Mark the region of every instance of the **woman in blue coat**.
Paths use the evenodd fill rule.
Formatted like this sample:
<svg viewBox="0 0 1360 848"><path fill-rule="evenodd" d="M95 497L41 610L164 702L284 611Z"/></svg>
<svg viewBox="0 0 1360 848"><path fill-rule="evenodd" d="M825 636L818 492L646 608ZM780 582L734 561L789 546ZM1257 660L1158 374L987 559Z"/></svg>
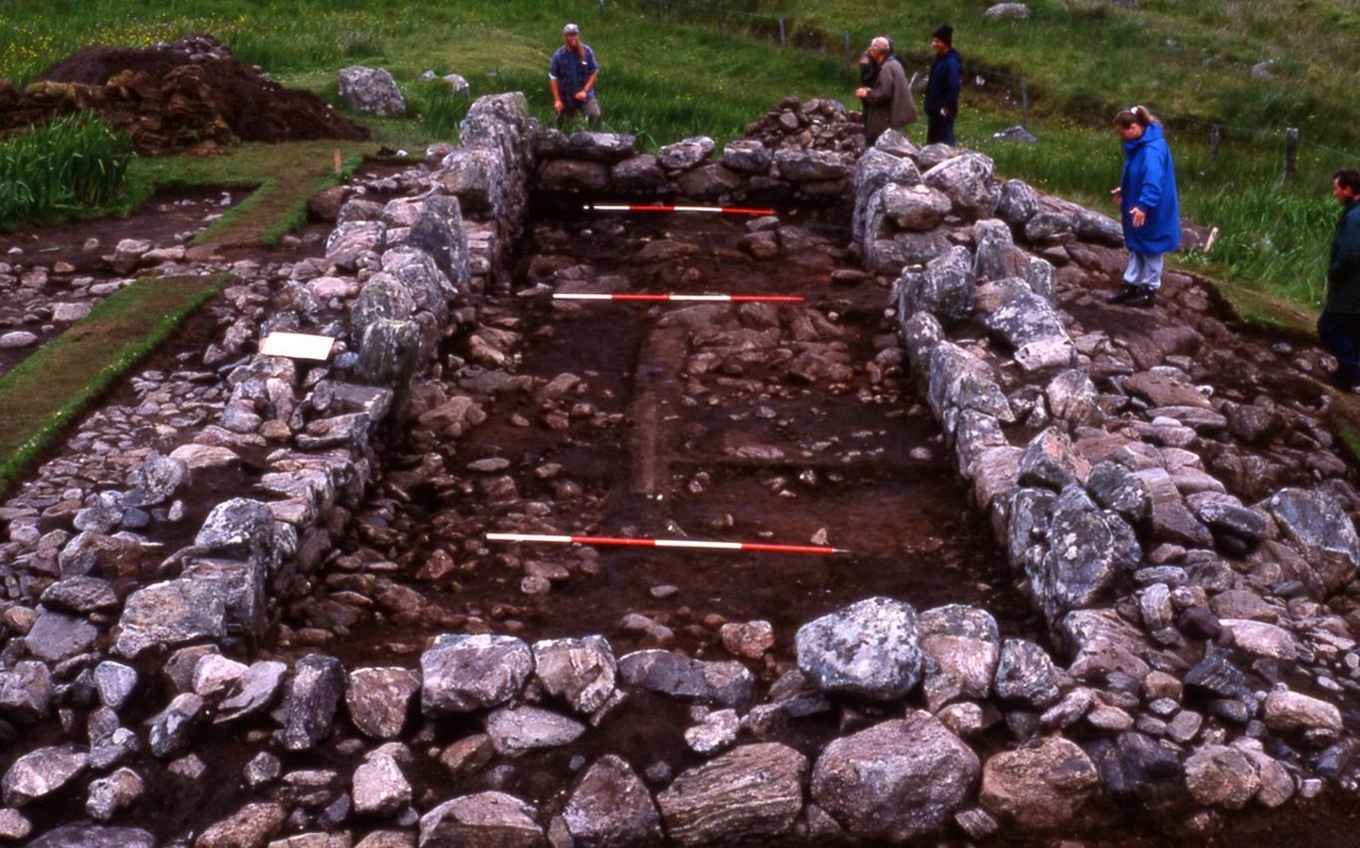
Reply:
<svg viewBox="0 0 1360 848"><path fill-rule="evenodd" d="M1153 305L1162 277L1164 254L1176 250L1180 243L1179 205L1172 156L1159 122L1141 105L1116 114L1114 124L1123 141L1124 162L1120 186L1111 193L1120 206L1124 238L1130 255L1121 290L1109 298L1109 302L1145 307Z"/></svg>

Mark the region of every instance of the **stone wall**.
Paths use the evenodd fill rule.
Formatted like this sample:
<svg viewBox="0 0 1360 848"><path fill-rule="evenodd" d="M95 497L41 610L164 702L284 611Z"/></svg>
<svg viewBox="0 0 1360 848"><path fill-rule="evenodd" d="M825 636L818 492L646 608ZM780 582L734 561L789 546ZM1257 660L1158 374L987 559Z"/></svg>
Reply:
<svg viewBox="0 0 1360 848"><path fill-rule="evenodd" d="M1089 369L1105 354L1054 305L1060 272L1047 260L1117 242L1117 223L994 177L990 160L972 152L916 147L891 132L851 168L835 153L776 151L736 141L711 163L712 145L696 138L640 156L631 137L537 132L518 94L479 99L462 127L463 146L434 152L438 166L406 196L381 205L354 195L341 208L323 260L295 266L260 328L320 332L339 340L333 364L313 366L255 355L228 369L231 391L220 418L169 457L151 457L121 492L105 492L82 509L26 637L9 639L0 676L0 713L18 725L67 717L72 743L28 750L7 765L0 829L24 839L22 806L85 785L92 817L107 822L141 794L140 751L200 778L210 767L189 750L194 735L273 718L243 776L258 797L192 838L195 845L277 845L349 845L352 831L381 823L360 845L538 845L729 844L744 840L894 842L957 831L971 838L1068 827L1095 796L1142 799L1193 833L1208 833L1219 811L1313 796L1343 774L1351 743L1334 700L1287 687L1286 671L1335 682L1360 665L1348 623L1323 604L1351 582L1360 551L1350 517L1324 492L1286 488L1248 506L1217 487L1184 447L1226 417L1174 371L1150 371L1141 391L1161 399L1144 418L1109 427L1122 403L1098 391ZM673 193L724 200L772 187L812 197L853 187L855 245L869 266L898 278L893 299L910 368L1023 587L1047 623L1055 650L1001 631L987 609L952 604L921 611L895 598L869 597L797 629L797 665L763 691L744 661L703 661L660 649L618 656L600 635L531 643L505 635L446 633L422 651L418 669L353 667L318 652L292 663L238 661L272 628L280 605L324 568L332 538L375 477L375 445L399 428L413 376L431 367L439 339L460 325L466 296L502 274L535 178L541 189ZM436 752L452 776L578 740L643 691L691 705L684 741L704 762L677 775L607 754L585 764L544 809L497 787L445 799L414 798L406 773L431 750L431 724L475 718L484 726ZM264 456L263 499L232 498L215 507L190 544L164 560L161 579L135 590L119 611L105 590L130 542L115 532L133 505L159 509L202 472L248 453ZM33 844L79 839L150 845L141 831L74 824ZM839 737L815 751L799 750L799 721L834 717ZM152 673L170 680L169 704L147 704ZM734 645L770 641L755 622L731 631ZM87 729L74 726L72 706L90 707ZM301 769L284 776L274 747ZM111 654L91 649L108 631Z"/></svg>

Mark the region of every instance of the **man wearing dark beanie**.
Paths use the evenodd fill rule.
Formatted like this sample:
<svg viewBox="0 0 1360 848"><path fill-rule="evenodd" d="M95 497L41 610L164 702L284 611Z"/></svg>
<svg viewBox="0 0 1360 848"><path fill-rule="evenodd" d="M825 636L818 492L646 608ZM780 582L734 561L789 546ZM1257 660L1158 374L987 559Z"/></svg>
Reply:
<svg viewBox="0 0 1360 848"><path fill-rule="evenodd" d="M931 40L931 47L936 57L932 64L925 99L925 110L928 122L927 143L942 143L955 146L954 124L958 109L958 101L961 84L962 61L960 55L952 46L953 27L945 24L936 29Z"/></svg>

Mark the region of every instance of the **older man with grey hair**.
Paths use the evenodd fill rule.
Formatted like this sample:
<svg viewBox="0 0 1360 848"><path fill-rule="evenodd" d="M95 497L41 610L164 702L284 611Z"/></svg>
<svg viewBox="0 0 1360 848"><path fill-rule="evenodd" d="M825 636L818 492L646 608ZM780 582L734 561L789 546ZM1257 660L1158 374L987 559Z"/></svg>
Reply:
<svg viewBox="0 0 1360 848"><path fill-rule="evenodd" d="M866 145L872 146L879 136L888 129L902 127L916 120L916 112L905 73L900 63L892 54L891 43L885 35L873 38L866 52L867 61L876 67L876 73L871 72L872 84L863 86L856 90L856 96L862 100L865 119Z"/></svg>

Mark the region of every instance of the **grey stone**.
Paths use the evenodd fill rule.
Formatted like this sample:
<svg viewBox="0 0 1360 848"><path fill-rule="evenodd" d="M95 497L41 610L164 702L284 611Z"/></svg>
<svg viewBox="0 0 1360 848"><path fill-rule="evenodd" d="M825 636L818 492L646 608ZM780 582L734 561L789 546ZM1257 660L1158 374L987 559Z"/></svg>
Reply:
<svg viewBox="0 0 1360 848"><path fill-rule="evenodd" d="M292 675L285 686L281 702L274 716L281 726L276 738L287 751L303 751L313 748L330 734L338 705L345 687L345 676L343 666L337 658L316 654L308 654L294 664Z"/></svg>
<svg viewBox="0 0 1360 848"><path fill-rule="evenodd" d="M698 136L684 139L680 141L660 147L657 152L659 163L663 168L673 171L684 171L698 166L715 150L716 144L710 137Z"/></svg>
<svg viewBox="0 0 1360 848"><path fill-rule="evenodd" d="M24 645L32 656L50 662L57 662L85 651L93 645L99 634L98 630L84 618L39 608L38 617L24 638Z"/></svg>
<svg viewBox="0 0 1360 848"><path fill-rule="evenodd" d="M1340 733L1343 728L1341 713L1335 705L1303 694L1286 690L1274 690L1267 695L1263 706L1265 724L1272 730L1279 732L1323 731L1331 734Z"/></svg>
<svg viewBox="0 0 1360 848"><path fill-rule="evenodd" d="M631 134L606 133L582 131L577 131L572 133L568 139L567 151L570 157L603 162L610 164L623 161L637 154L637 137Z"/></svg>
<svg viewBox="0 0 1360 848"><path fill-rule="evenodd" d="M1083 609L1070 612L1057 624L1058 635L1072 659L1068 671L1075 679L1091 682L1104 681L1110 674L1118 672L1136 680L1142 680L1151 669L1146 658L1152 650L1141 631L1125 622L1113 609Z"/></svg>
<svg viewBox="0 0 1360 848"><path fill-rule="evenodd" d="M241 679L239 692L218 705L214 723L221 724L253 717L268 710L281 690L284 675L288 665L275 661L261 661L252 664Z"/></svg>
<svg viewBox="0 0 1360 848"><path fill-rule="evenodd" d="M618 673L625 683L684 700L729 707L741 707L749 704L753 697L755 678L745 666L736 661L714 662L697 660L667 651L654 649L633 652L619 659Z"/></svg>
<svg viewBox="0 0 1360 848"><path fill-rule="evenodd" d="M1054 735L1045 739L1036 746L1001 753L989 758L983 768L979 802L984 809L1003 820L1010 820L1023 830L1054 830L1069 824L1088 800L1095 794L1100 782L1095 766L1083 750L1071 741Z"/></svg>
<svg viewBox="0 0 1360 848"><path fill-rule="evenodd" d="M1000 653L999 631L993 617L984 610L963 605L947 605L922 612L917 619L920 647L925 658L924 690L929 711L936 712L945 704L958 699L986 699L990 692Z"/></svg>
<svg viewBox="0 0 1360 848"><path fill-rule="evenodd" d="M1308 491L1286 487L1261 504L1276 520L1287 535L1305 546L1344 556L1353 566L1360 566L1360 542L1353 523L1341 502L1320 491Z"/></svg>
<svg viewBox="0 0 1360 848"><path fill-rule="evenodd" d="M144 785L140 775L124 766L109 776L91 782L85 808L88 815L98 821L105 822L109 821L119 812L132 806L144 793Z"/></svg>
<svg viewBox="0 0 1360 848"><path fill-rule="evenodd" d="M759 743L739 747L702 765L681 773L656 799L668 837L683 847L731 843L739 838L745 840L769 839L788 833L803 807L803 783L808 771L808 760L795 750L777 743Z"/></svg>
<svg viewBox="0 0 1360 848"><path fill-rule="evenodd" d="M1151 498L1145 484L1124 466L1109 460L1098 463L1092 467L1086 485L1093 499L1103 508L1115 511L1128 520L1134 522L1142 520L1149 513Z"/></svg>
<svg viewBox="0 0 1360 848"><path fill-rule="evenodd" d="M1011 226L1024 226L1039 210L1038 194L1026 183L1017 179L1009 179L1002 185L996 211L996 216Z"/></svg>
<svg viewBox="0 0 1360 848"><path fill-rule="evenodd" d="M954 212L972 220L993 217L1001 193L991 180L994 166L992 160L980 154L970 152L951 157L929 169L923 176L924 183L943 192L950 198Z"/></svg>
<svg viewBox="0 0 1360 848"><path fill-rule="evenodd" d="M563 699L579 714L592 714L602 706L616 690L617 662L608 641L599 636L589 636L582 638L537 641L532 647L535 666L535 675L549 694Z"/></svg>
<svg viewBox="0 0 1360 848"><path fill-rule="evenodd" d="M724 148L721 161L724 166L736 172L751 174L767 174L773 161L772 153L759 141L752 139L737 139L727 143Z"/></svg>
<svg viewBox="0 0 1360 848"><path fill-rule="evenodd" d="M1084 458L1074 450L1072 443L1064 431L1057 427L1049 427L1037 434L1026 446L1021 459L1019 481L1022 486L1043 486L1060 492L1068 485L1085 483L1090 473L1090 466Z"/></svg>
<svg viewBox="0 0 1360 848"><path fill-rule="evenodd" d="M360 731L375 739L397 739L405 727L415 698L420 689L420 679L415 673L403 668L370 668L357 669L349 673L345 694L346 703L351 720Z"/></svg>
<svg viewBox="0 0 1360 848"><path fill-rule="evenodd" d="M1116 514L1099 510L1079 487L1072 486L1065 490L1055 503L1049 530L1049 550L1040 561L1027 571L1031 594L1050 621L1055 622L1067 611L1091 605L1112 585L1119 573L1136 568L1141 558L1141 549L1131 527Z"/></svg>
<svg viewBox="0 0 1360 848"><path fill-rule="evenodd" d="M36 749L15 759L0 781L6 806L20 808L33 801L45 798L62 789L86 769L88 762L88 755L71 747L56 746Z"/></svg>
<svg viewBox="0 0 1360 848"><path fill-rule="evenodd" d="M391 73L384 69L359 66L348 66L339 71L339 94L349 107L358 112L386 117L394 117L404 115L406 111L405 101Z"/></svg>
<svg viewBox="0 0 1360 848"><path fill-rule="evenodd" d="M139 828L101 826L97 825L77 825L62 825L47 832L28 844L27 848L156 848L157 842L152 834Z"/></svg>
<svg viewBox="0 0 1360 848"><path fill-rule="evenodd" d="M19 661L11 669L0 673L0 712L6 719L27 723L39 722L50 714L53 692L51 674L46 663L31 661Z"/></svg>
<svg viewBox="0 0 1360 848"><path fill-rule="evenodd" d="M905 318L920 312L932 313L945 326L964 320L974 311L976 292L971 255L965 247L955 247L946 254L930 261L924 271L907 271L898 282L898 291L901 298L899 315Z"/></svg>
<svg viewBox="0 0 1360 848"><path fill-rule="evenodd" d="M905 718L886 721L852 735L832 741L817 760L811 779L811 795L816 804L838 821L854 837L900 843L935 831L967 800L976 783L981 768L974 752L935 718L924 712L908 710Z"/></svg>
<svg viewBox="0 0 1360 848"><path fill-rule="evenodd" d="M1196 802L1205 806L1218 806L1230 809L1243 809L1260 788L1260 777L1251 759L1237 749L1220 745L1205 745L1193 753L1185 762L1185 780L1187 788Z"/></svg>
<svg viewBox="0 0 1360 848"><path fill-rule="evenodd" d="M683 734L689 748L700 755L709 755L730 747L736 740L740 724L736 711L731 709L724 709L708 713L699 724L686 729Z"/></svg>
<svg viewBox="0 0 1360 848"><path fill-rule="evenodd" d="M842 158L834 152L814 149L782 148L774 153L775 164L783 179L797 183L803 183L837 179L848 174L849 170Z"/></svg>
<svg viewBox="0 0 1360 848"><path fill-rule="evenodd" d="M118 606L118 599L111 583L99 578L83 576L65 578L51 585L41 594L40 601L47 609L61 610L82 615L101 610L111 609Z"/></svg>
<svg viewBox="0 0 1360 848"><path fill-rule="evenodd" d="M494 710L486 717L485 728L499 754L513 756L537 749L558 747L569 744L581 736L586 729L584 724L550 711L527 705L511 705Z"/></svg>
<svg viewBox="0 0 1360 848"><path fill-rule="evenodd" d="M529 646L519 639L488 634L480 635L446 635L438 637L433 647L421 655L422 689L422 711L430 717L468 712L504 704L519 694L533 669L533 655Z"/></svg>
<svg viewBox="0 0 1360 848"><path fill-rule="evenodd" d="M659 846L663 841L660 815L646 786L626 761L610 753L601 757L587 770L573 790L562 812L562 816L576 848L630 848L634 846Z"/></svg>
<svg viewBox="0 0 1360 848"><path fill-rule="evenodd" d="M1037 708L1045 708L1058 700L1060 694L1057 671L1047 652L1041 647L1031 641L1011 638L1003 642L996 671L995 688L997 696L1003 699L1023 702Z"/></svg>
<svg viewBox="0 0 1360 848"><path fill-rule="evenodd" d="M352 777L352 793L355 812L361 815L392 815L411 803L412 787L393 758L384 754L372 757L358 767Z"/></svg>
<svg viewBox="0 0 1360 848"><path fill-rule="evenodd" d="M495 848L542 848L546 837L537 822L537 810L533 805L516 797L496 791L485 791L452 799L435 807L420 818L418 845L422 848L469 848L476 846Z"/></svg>
<svg viewBox="0 0 1360 848"><path fill-rule="evenodd" d="M922 652L919 644L915 610L909 605L888 597L874 597L863 600L803 625L796 633L796 649L799 668L818 689L827 692L851 694L878 700L893 700L909 694L921 680Z"/></svg>
<svg viewBox="0 0 1360 848"><path fill-rule="evenodd" d="M889 184L882 189L883 213L904 230L926 232L940 225L951 209L950 199L941 191L922 184L909 185Z"/></svg>
<svg viewBox="0 0 1360 848"><path fill-rule="evenodd" d="M225 636L225 600L219 588L211 582L188 579L178 579L150 585L133 593L126 600L113 650L126 657L135 658L148 649L159 646L170 647L201 639L222 640Z"/></svg>
<svg viewBox="0 0 1360 848"><path fill-rule="evenodd" d="M629 158L612 166L609 171L608 181L616 190L649 193L660 191L668 185L668 178L654 155L644 154Z"/></svg>
<svg viewBox="0 0 1360 848"><path fill-rule="evenodd" d="M154 756L163 759L174 756L182 752L188 744L191 735L203 712L205 705L203 698L193 693L183 693L173 698L168 706L150 720L148 734L149 749Z"/></svg>

